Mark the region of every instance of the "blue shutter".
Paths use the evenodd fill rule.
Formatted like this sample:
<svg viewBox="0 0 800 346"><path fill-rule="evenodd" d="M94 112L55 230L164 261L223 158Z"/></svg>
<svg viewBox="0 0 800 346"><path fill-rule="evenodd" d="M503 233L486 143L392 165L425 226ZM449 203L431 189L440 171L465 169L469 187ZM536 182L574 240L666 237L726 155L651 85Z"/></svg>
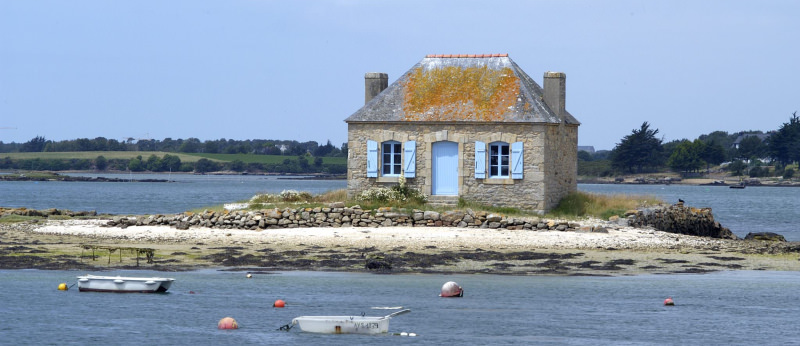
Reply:
<svg viewBox="0 0 800 346"><path fill-rule="evenodd" d="M511 173L512 179L523 179L523 142L515 142L511 144L511 162L512 168Z"/></svg>
<svg viewBox="0 0 800 346"><path fill-rule="evenodd" d="M416 141L408 141L404 143L404 178L415 178L415 165L416 145Z"/></svg>
<svg viewBox="0 0 800 346"><path fill-rule="evenodd" d="M484 142L476 141L475 144L475 179L485 179L486 173L486 145Z"/></svg>
<svg viewBox="0 0 800 346"><path fill-rule="evenodd" d="M376 141L368 140L367 143L367 177L377 177L378 169L378 144Z"/></svg>

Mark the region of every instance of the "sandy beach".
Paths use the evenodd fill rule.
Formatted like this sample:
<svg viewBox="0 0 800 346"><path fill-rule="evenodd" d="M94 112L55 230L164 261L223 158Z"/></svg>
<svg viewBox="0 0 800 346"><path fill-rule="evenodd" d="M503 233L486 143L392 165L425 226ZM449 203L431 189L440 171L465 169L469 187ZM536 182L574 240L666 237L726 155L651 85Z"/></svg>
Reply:
<svg viewBox="0 0 800 346"><path fill-rule="evenodd" d="M62 220L0 225L0 268L81 269L141 269L176 271L209 268L248 271L307 270L350 271L372 271L384 273L479 273L525 275L626 275L672 273L702 273L721 270L800 270L799 244L736 240L723 240L668 233L649 229L614 226L599 220L583 220L582 224L603 224L608 233L508 230L445 227L307 228L252 230L196 228L181 230L165 226L106 227L107 220ZM153 249L152 261L148 264L140 254L138 267L135 248Z"/></svg>

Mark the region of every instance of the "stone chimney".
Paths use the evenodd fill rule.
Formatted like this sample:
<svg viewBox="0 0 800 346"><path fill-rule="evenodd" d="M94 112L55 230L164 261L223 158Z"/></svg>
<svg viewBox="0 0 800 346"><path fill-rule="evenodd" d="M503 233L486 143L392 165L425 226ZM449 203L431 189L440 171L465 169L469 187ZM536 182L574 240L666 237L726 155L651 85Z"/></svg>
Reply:
<svg viewBox="0 0 800 346"><path fill-rule="evenodd" d="M560 117L565 111L565 81L566 77L565 73L559 72L545 72L543 85L544 93L544 100L548 107Z"/></svg>
<svg viewBox="0 0 800 346"><path fill-rule="evenodd" d="M371 72L365 74L365 104L380 93L388 87L388 74L384 73Z"/></svg>

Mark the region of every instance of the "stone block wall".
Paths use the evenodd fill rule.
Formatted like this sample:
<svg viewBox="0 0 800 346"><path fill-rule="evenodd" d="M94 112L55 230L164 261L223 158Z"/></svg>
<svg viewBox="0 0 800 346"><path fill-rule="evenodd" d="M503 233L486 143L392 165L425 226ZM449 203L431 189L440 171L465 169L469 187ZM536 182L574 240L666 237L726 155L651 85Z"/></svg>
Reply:
<svg viewBox="0 0 800 346"><path fill-rule="evenodd" d="M577 191L577 157L578 127L575 125L567 125L561 124L557 126L548 126L544 149L546 153L543 168L545 172L545 193L544 210L550 210L556 207L561 199L569 194Z"/></svg>
<svg viewBox="0 0 800 346"><path fill-rule="evenodd" d="M459 156L458 171L459 197L487 205L515 207L530 211L545 212L556 206L559 200L569 193L577 190L577 126L519 123L468 124L458 123L350 123L348 128L348 194L351 198L364 190L374 187L388 187L398 183L398 178L386 177L366 178L367 140L373 140L379 143L391 140L402 142L416 140L416 177L405 180L409 186L430 196L432 190L431 173L431 150L433 142L448 141L458 143ZM490 143L500 141L508 143L523 142L523 179L476 179L474 173L475 140Z"/></svg>

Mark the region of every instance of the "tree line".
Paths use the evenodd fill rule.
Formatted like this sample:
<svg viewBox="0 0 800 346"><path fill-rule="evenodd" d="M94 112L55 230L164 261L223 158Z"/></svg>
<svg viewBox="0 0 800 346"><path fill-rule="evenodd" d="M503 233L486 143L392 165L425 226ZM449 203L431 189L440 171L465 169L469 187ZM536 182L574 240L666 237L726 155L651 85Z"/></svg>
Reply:
<svg viewBox="0 0 800 346"><path fill-rule="evenodd" d="M774 176L793 177L795 169L786 167L800 162L800 120L795 111L787 122L782 124L777 130L764 133L760 131L747 131L730 134L721 130L702 135L692 141L685 139L664 143L658 136L659 130L652 128L647 121L620 140L612 151L603 151L592 154L584 151L578 153L578 174L585 176L610 176L621 174L661 172L665 170L669 170L687 175L709 169L710 167L726 163L725 168L734 175L748 175L752 177ZM770 171L765 163L770 163L774 168Z"/></svg>
<svg viewBox="0 0 800 346"><path fill-rule="evenodd" d="M17 170L61 171L66 170L109 170L143 172L194 172L201 173L223 171L260 173L264 172L277 173L311 173L342 174L346 173L346 164L325 164L322 157L347 157L347 143L337 148L328 140L326 144L320 145L315 141L301 142L290 140L228 140L224 139L203 141L195 138L173 140L169 137L163 140L147 139L119 141L102 137L57 141L48 140L40 135L24 143L0 143L0 153L27 152L141 151L146 152L151 151L194 154L204 153L223 154L279 155L287 157L282 162L274 163L250 162L246 163L239 160L223 162L202 158L195 162L182 162L177 155L164 154L161 158L154 154L144 157L140 155L131 159L107 159L101 155L93 159L12 159L8 157L0 159L0 169Z"/></svg>
<svg viewBox="0 0 800 346"><path fill-rule="evenodd" d="M293 156L310 154L316 157L347 157L347 144L343 143L338 149L328 140L326 144L322 145L315 141L300 142L293 140L268 140L254 139L242 140L224 139L200 141L198 138L179 139L166 138L162 140L154 139L140 139L128 138L122 141L100 137L92 139L85 138L57 141L48 140L42 136L38 136L24 143L4 143L0 140L0 153L25 152L72 152L95 151L154 151L180 153L244 154Z"/></svg>
<svg viewBox="0 0 800 346"><path fill-rule="evenodd" d="M304 174L317 173L339 175L346 173L346 164L334 164L324 163L321 157L311 157L307 155L299 155L295 157L288 157L279 163L244 162L240 160L225 162L214 161L203 157L195 162L184 162L176 155L165 154L160 157L154 154L144 159L141 155L131 159L108 159L101 155L93 159L11 159L10 157L0 158L0 170L51 171L81 170L151 172L187 172L202 173L223 171L259 173L265 172L286 174L291 173Z"/></svg>

